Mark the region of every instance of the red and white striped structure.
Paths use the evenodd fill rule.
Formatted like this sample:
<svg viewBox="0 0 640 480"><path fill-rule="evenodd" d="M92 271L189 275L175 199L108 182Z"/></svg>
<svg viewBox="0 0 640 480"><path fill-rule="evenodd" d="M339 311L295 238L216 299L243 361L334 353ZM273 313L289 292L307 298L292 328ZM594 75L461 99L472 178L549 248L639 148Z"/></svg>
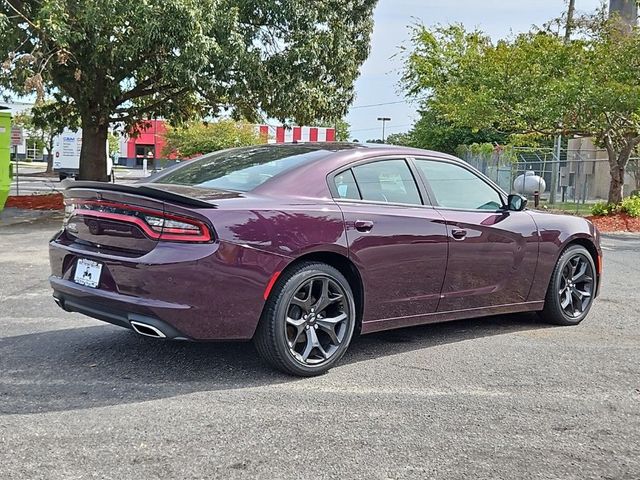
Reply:
<svg viewBox="0 0 640 480"><path fill-rule="evenodd" d="M267 138L268 143L314 142L331 142L335 141L335 128L320 127L300 126L287 127L283 126L259 125L260 135Z"/></svg>

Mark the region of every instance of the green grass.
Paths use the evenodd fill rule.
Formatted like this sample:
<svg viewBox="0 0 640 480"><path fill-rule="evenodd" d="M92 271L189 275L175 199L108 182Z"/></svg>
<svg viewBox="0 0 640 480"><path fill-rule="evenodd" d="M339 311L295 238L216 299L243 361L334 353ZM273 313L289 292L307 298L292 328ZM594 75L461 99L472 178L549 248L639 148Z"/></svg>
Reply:
<svg viewBox="0 0 640 480"><path fill-rule="evenodd" d="M588 203L560 202L556 202L555 204L551 205L546 202L541 202L538 208L541 210L558 212L575 214L583 216L591 215L591 210L592 204ZM532 209L533 207L533 202L528 203Z"/></svg>

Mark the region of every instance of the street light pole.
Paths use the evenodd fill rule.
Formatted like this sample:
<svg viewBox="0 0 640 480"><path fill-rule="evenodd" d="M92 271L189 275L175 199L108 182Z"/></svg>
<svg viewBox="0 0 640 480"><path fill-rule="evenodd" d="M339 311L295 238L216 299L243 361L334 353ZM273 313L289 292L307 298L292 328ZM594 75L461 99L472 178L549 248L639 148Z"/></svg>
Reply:
<svg viewBox="0 0 640 480"><path fill-rule="evenodd" d="M384 144L385 140L385 125L387 121L391 121L391 118L387 117L378 117L377 120L382 122L382 141Z"/></svg>

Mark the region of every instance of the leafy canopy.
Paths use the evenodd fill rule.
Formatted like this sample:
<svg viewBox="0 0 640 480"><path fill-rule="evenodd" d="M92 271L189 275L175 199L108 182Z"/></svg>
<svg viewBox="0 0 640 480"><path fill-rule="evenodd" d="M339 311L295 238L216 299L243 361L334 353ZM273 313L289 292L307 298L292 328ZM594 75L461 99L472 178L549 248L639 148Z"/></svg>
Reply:
<svg viewBox="0 0 640 480"><path fill-rule="evenodd" d="M539 29L495 42L478 30L468 31L460 24L430 28L419 26L414 29L413 46L407 58L403 82L409 94L426 98L425 107L447 123L475 130L490 129L509 133L553 135L557 134L591 136L608 149L611 166L619 170L612 177L611 202L619 203L623 181L621 174L633 149L640 141L640 36L637 30L622 27L615 17L608 21L594 15L595 21L587 25L579 37L567 42L558 33Z"/></svg>
<svg viewBox="0 0 640 480"><path fill-rule="evenodd" d="M420 112L420 117L409 132L405 134L392 134L388 136L387 143L396 144L438 151L455 155L460 145L468 145L476 143L493 143L504 144L507 140L508 135L498 132L494 129L488 128L477 130L468 127L457 125L441 117L431 109L425 109Z"/></svg>
<svg viewBox="0 0 640 480"><path fill-rule="evenodd" d="M81 177L84 164L105 161L98 143L105 141L108 123L118 121L125 131L147 119L160 116L177 123L226 111L235 117L256 121L263 115L281 120L291 119L300 124L308 124L317 119L342 117L353 98L353 86L360 66L368 56L373 10L377 0L316 0L312 7L303 0L112 0L6 0L0 3L0 50L8 56L1 61L0 93L16 92L23 95L35 90L40 98L50 93L55 99L57 110L62 117L78 113L83 129L83 150L81 156Z"/></svg>

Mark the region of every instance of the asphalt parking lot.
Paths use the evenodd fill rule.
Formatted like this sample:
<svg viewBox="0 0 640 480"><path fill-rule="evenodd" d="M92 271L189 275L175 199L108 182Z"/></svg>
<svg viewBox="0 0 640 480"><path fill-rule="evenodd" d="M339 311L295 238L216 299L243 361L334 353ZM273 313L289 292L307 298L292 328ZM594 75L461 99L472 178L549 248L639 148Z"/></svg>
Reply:
<svg viewBox="0 0 640 480"><path fill-rule="evenodd" d="M276 373L260 363L251 344L204 344L164 343L140 338L131 332L60 310L52 301L48 283L47 241L59 225L59 219L40 218L0 227L0 479L169 478L191 479L212 478L369 478L639 479L640 471L640 237L605 237L605 283L589 318L576 328L547 327L531 315L514 315L411 328L363 337L355 342L340 365L318 379L295 379Z"/></svg>

